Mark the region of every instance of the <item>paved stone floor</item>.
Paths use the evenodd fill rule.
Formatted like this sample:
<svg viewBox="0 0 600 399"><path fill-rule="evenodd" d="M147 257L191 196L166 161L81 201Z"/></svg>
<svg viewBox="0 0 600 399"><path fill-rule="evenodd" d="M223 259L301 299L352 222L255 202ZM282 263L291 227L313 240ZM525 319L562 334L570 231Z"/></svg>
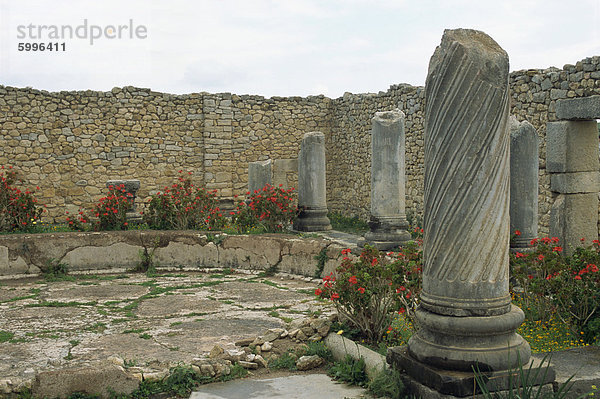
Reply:
<svg viewBox="0 0 600 399"><path fill-rule="evenodd" d="M204 272L172 272L149 278L142 274L83 275L73 276L71 281L48 281L39 278L0 281L0 391L31 380L38 372L88 364L115 356L124 360L126 366L133 370L139 369L146 373L163 371L178 363L191 363L193 359L209 352L214 345L218 344L225 348L234 346L234 341L255 336L270 328L285 327L287 321L317 314L327 314L333 312L329 304L315 299L313 292L317 281L296 276L283 276L263 277L259 275L211 269Z"/></svg>

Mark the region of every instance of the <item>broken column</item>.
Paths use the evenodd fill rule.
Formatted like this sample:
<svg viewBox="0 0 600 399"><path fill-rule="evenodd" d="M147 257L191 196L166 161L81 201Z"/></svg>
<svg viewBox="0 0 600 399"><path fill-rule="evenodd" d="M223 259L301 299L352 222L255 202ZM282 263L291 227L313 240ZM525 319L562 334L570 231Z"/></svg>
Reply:
<svg viewBox="0 0 600 399"><path fill-rule="evenodd" d="M371 163L371 213L369 222L370 230L359 243L360 245L369 244L381 250L387 250L397 247L411 239L405 212L405 144L404 113L398 109L397 110L376 113L372 120L371 145L372 152Z"/></svg>
<svg viewBox="0 0 600 399"><path fill-rule="evenodd" d="M248 166L248 188L251 194L255 192L263 189L267 184L271 185L271 168L272 164L270 159L265 161L250 162Z"/></svg>
<svg viewBox="0 0 600 399"><path fill-rule="evenodd" d="M416 396L427 386L440 393L457 396L472 395L475 384L472 368L477 367L488 374L495 384L492 390L503 389L509 381L507 370L527 363L530 357L530 346L516 331L525 318L523 312L511 303L509 288L509 134L507 127L509 102L509 66L507 54L497 43L481 31L458 29L445 31L441 42L430 61L425 90L426 96L424 210L424 250L423 287L416 316L419 328L409 341L407 349L393 348L388 353L388 361L398 368L404 369L411 378L410 386Z"/></svg>
<svg viewBox="0 0 600 399"><path fill-rule="evenodd" d="M560 100L556 103L556 116L563 121L547 123L547 158L546 167L551 179L551 191L557 195L551 210L550 221L550 235L558 238L566 253L571 254L576 247L589 245L598 238L598 193L600 189L599 174L599 156L597 124L594 119L600 119L600 96Z"/></svg>
<svg viewBox="0 0 600 399"><path fill-rule="evenodd" d="M531 241L538 237L538 165L539 161L538 136L534 127L527 121L520 122L512 115L509 122L510 134L510 231L513 236L511 243L511 249L522 252L529 249ZM520 234L515 234L516 230Z"/></svg>
<svg viewBox="0 0 600 399"><path fill-rule="evenodd" d="M330 222L327 216L328 211L326 200L326 171L325 148L325 138L323 133L319 132L311 132L305 134L301 144L301 148L298 159L298 200L299 214L297 218L294 222L294 229L300 231L314 231L331 230Z"/></svg>

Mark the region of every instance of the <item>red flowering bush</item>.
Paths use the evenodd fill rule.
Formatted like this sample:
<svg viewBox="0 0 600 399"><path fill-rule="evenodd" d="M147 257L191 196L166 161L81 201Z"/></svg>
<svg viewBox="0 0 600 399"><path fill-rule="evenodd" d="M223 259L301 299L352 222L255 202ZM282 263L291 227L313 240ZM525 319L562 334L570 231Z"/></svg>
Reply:
<svg viewBox="0 0 600 399"><path fill-rule="evenodd" d="M414 310L421 286L420 279L421 265L420 246L414 242L405 250L397 254L391 253L385 254L372 247L365 247L359 258L354 261L349 257L350 249L342 250L344 257L341 265L337 267L335 272L323 278L323 286L315 291L316 295L333 301L339 314L352 325L360 330L363 336L370 342L378 342L391 324L393 314L398 313L410 315Z"/></svg>
<svg viewBox="0 0 600 399"><path fill-rule="evenodd" d="M10 167L6 168L2 166L0 172L0 231L26 231L32 228L40 219L43 209L39 207L37 200L34 197L32 192L28 190L23 191L13 186L18 181L16 172Z"/></svg>
<svg viewBox="0 0 600 399"><path fill-rule="evenodd" d="M515 291L519 292L525 304L525 310L531 314L529 317L538 320L547 321L552 314L558 315L578 335L582 332L587 343L592 343L600 338L600 273L598 265L600 265L600 246L598 240L594 240L593 245L586 248L579 248L570 256L564 256L558 238L546 238L532 240L531 244L535 249L529 253L515 253L510 256L512 273L516 287Z"/></svg>
<svg viewBox="0 0 600 399"><path fill-rule="evenodd" d="M131 208L132 194L127 192L123 184L119 186L108 186L109 192L107 196L100 198L98 203L94 205L93 213L97 220L94 224L94 230L98 231L111 230L126 230L128 227L126 216L127 211Z"/></svg>
<svg viewBox="0 0 600 399"><path fill-rule="evenodd" d="M216 190L210 191L195 186L188 177L180 176L177 182L164 188L164 191L152 196L149 202L147 210L143 213L143 218L150 228L157 229L175 229L179 230L190 229L211 230L221 228L225 223L225 219L218 206L216 195Z"/></svg>
<svg viewBox="0 0 600 399"><path fill-rule="evenodd" d="M85 231L89 230L90 220L88 216L80 209L77 216L69 216L69 212L65 212L68 216L66 218L66 223L69 228L76 231Z"/></svg>
<svg viewBox="0 0 600 399"><path fill-rule="evenodd" d="M237 206L235 211L231 212L232 222L239 233L246 233L251 231L272 232L282 232L293 220L297 214L297 208L294 204L295 200L294 192L294 188L287 189L267 185L260 190L255 190L254 193L247 192L246 194L250 196L247 203L240 201Z"/></svg>

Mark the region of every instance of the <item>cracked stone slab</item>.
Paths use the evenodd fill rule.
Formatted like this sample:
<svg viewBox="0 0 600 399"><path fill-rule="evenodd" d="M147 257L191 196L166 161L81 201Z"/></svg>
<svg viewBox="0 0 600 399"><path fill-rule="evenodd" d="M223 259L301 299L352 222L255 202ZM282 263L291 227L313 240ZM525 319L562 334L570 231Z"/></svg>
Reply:
<svg viewBox="0 0 600 399"><path fill-rule="evenodd" d="M559 99L556 103L556 117L560 120L591 120L600 119L600 95L599 95L585 97L568 99Z"/></svg>

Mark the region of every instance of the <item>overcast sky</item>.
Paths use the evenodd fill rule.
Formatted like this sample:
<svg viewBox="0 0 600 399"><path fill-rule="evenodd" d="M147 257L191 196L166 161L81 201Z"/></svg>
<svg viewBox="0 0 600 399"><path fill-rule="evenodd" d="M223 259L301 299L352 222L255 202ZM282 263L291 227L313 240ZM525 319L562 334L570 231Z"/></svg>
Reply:
<svg viewBox="0 0 600 399"><path fill-rule="evenodd" d="M385 91L391 84L406 83L423 86L429 60L440 41L444 28L471 28L485 31L509 53L511 69L560 67L600 53L600 0L254 0L176 0L162 1L122 0L78 1L0 0L0 85L50 90L103 90L129 85L178 94L206 91L269 96L302 96L323 94L336 99L347 91L354 93ZM18 51L19 43L41 43L65 43L65 51ZM87 38L49 36L52 26L68 31L84 25L86 19L87 27L79 28L80 37L86 32ZM100 37L90 44L91 25L115 37L119 25L128 25L120 31L122 38ZM138 30L139 36L129 37L129 25ZM38 39L38 29L43 26L42 39Z"/></svg>

